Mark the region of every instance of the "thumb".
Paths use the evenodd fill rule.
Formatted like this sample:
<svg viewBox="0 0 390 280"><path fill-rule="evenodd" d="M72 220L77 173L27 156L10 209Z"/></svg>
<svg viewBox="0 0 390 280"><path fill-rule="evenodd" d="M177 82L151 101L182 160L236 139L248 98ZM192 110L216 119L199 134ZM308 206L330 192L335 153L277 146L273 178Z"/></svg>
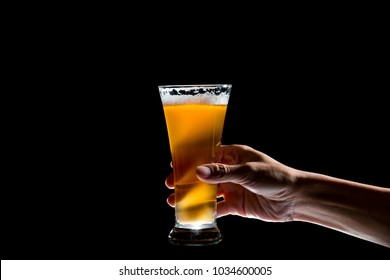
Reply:
<svg viewBox="0 0 390 280"><path fill-rule="evenodd" d="M212 184L230 182L238 184L245 184L248 170L244 170L244 165L228 165L220 163L214 163L212 164L205 164L198 166L196 170L196 174L199 179L208 183L214 183Z"/></svg>

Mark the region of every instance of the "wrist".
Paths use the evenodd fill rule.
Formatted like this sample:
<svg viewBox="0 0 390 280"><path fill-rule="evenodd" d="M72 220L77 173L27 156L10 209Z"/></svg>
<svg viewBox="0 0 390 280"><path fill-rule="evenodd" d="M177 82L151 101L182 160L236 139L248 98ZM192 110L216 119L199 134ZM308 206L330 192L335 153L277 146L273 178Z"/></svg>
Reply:
<svg viewBox="0 0 390 280"><path fill-rule="evenodd" d="M313 214L311 207L318 203L318 199L321 195L320 193L321 191L319 187L321 181L326 180L326 176L319 174L299 170L295 170L295 179L292 187L294 190L294 200L292 212L291 216L293 221L311 221L312 219L311 215Z"/></svg>

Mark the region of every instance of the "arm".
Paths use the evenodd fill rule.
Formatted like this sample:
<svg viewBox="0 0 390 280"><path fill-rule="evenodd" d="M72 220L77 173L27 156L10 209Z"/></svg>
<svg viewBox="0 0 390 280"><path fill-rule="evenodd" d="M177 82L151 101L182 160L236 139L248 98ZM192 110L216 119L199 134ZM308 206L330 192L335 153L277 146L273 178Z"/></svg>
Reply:
<svg viewBox="0 0 390 280"><path fill-rule="evenodd" d="M223 199L218 202L218 217L226 215L236 215L273 222L300 221L321 225L350 235L382 245L390 248L390 188L383 188L292 168L277 161L267 155L248 146L242 145L222 145L219 154L219 163L206 164L197 168L197 177L204 181L218 186L217 192ZM173 178L172 173L165 182L168 187L173 188ZM174 206L174 199L173 194L168 198L169 205Z"/></svg>
<svg viewBox="0 0 390 280"><path fill-rule="evenodd" d="M296 183L297 191L293 215L293 219L297 221L303 221L321 225L330 228L343 232L350 235L377 243L385 246L390 247L390 189L377 187L314 173L297 171L298 174Z"/></svg>

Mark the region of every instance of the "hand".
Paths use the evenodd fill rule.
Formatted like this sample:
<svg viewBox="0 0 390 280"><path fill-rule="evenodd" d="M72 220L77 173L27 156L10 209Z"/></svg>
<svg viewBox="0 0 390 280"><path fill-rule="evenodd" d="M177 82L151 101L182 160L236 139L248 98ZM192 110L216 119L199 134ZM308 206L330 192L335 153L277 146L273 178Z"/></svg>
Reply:
<svg viewBox="0 0 390 280"><path fill-rule="evenodd" d="M217 196L224 198L217 205L217 217L221 217L229 214L275 222L290 221L293 213L296 187L294 183L298 171L280 163L265 154L245 145L222 145L218 152L217 159L218 163L206 164L199 166L196 171L199 179L208 183L217 184ZM173 173L166 178L166 184L168 188L174 188ZM174 194L171 194L167 199L169 205L174 206Z"/></svg>

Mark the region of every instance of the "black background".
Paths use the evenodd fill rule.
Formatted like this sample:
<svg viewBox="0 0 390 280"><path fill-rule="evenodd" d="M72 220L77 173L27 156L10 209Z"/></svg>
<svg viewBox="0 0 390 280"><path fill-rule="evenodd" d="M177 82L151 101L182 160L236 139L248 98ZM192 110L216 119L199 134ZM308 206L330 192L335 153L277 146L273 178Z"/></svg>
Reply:
<svg viewBox="0 0 390 280"><path fill-rule="evenodd" d="M247 144L292 167L385 187L390 185L387 161L390 155L388 129L389 113L385 93L389 93L388 78L383 70L387 50L381 31L364 24L346 22L342 25L329 26L332 21L325 17L321 23L305 22L250 22L239 27L235 26L235 17L230 16L231 23L221 22L209 28L194 26L184 31L177 29L177 21L172 18L168 25L135 26L125 20L106 26L90 24L83 29L72 27L73 32L65 32L69 26L57 27L57 35L51 33L50 45L42 49L30 44L30 51L22 56L23 91L14 93L12 120L9 136L11 157L8 161L6 172L12 177L3 197L2 246L2 259L389 259L390 252L388 248L312 224L299 223L272 223L232 216L217 219L224 237L220 244L209 247L177 247L168 243L167 236L174 223L174 209L168 206L166 199L171 191L165 187L164 180L171 171L169 146L164 117L157 87L162 84L229 83L233 85L223 133L223 144ZM48 32L43 32L41 37L35 33L32 40L38 44ZM124 22L126 27L118 28Z"/></svg>

